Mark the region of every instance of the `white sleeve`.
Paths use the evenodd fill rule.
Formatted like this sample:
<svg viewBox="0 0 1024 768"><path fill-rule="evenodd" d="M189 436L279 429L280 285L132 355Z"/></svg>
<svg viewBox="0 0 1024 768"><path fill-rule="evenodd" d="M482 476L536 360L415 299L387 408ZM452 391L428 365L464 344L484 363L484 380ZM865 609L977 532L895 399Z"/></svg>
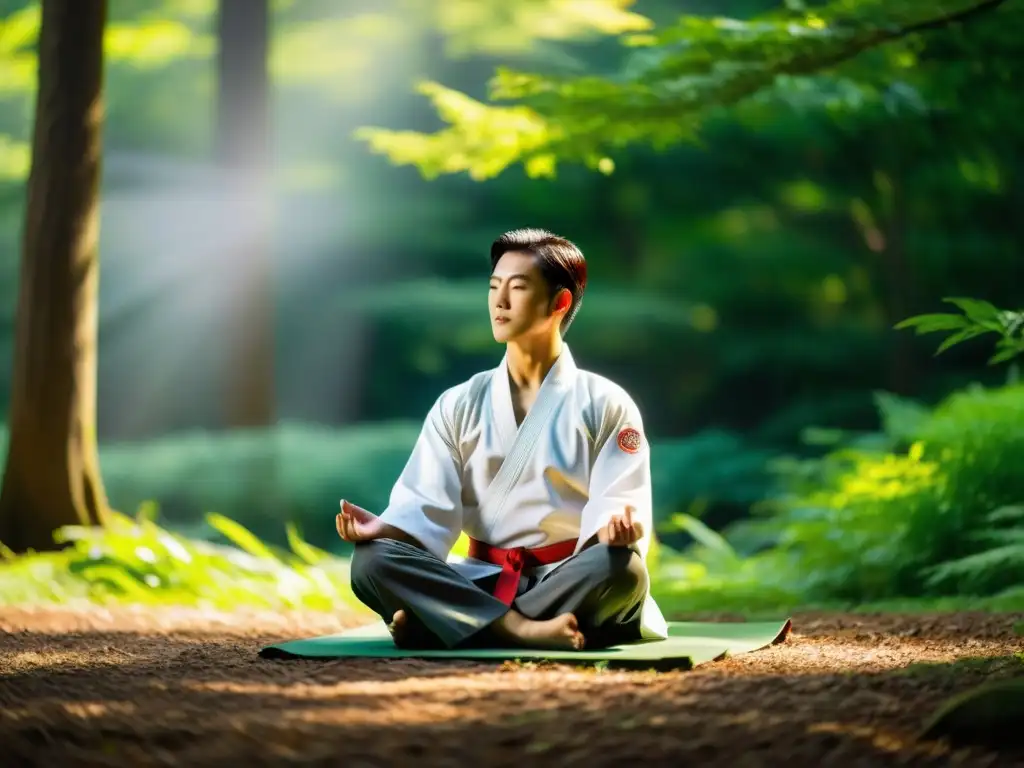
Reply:
<svg viewBox="0 0 1024 768"><path fill-rule="evenodd" d="M381 520L416 538L430 552L441 559L445 559L461 533L462 527L462 505L461 460L454 437L453 419L454 394L449 391L439 397L429 412L410 456L391 493L387 508L380 514Z"/></svg>
<svg viewBox="0 0 1024 768"><path fill-rule="evenodd" d="M582 511L577 552L616 514L623 513L627 505L634 507L633 520L642 524L643 536L634 546L642 557L646 558L653 531L652 495L649 446L639 410L631 398L623 394L605 407L595 446L597 453L590 476L588 501Z"/></svg>

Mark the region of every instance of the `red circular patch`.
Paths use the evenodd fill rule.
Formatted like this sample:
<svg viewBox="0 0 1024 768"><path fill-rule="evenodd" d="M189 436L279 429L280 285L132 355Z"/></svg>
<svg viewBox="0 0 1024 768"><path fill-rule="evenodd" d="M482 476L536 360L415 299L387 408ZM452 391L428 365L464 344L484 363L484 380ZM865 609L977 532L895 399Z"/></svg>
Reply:
<svg viewBox="0 0 1024 768"><path fill-rule="evenodd" d="M641 436L638 430L628 427L621 430L618 436L618 444L621 449L628 453L636 453L639 449L641 445Z"/></svg>

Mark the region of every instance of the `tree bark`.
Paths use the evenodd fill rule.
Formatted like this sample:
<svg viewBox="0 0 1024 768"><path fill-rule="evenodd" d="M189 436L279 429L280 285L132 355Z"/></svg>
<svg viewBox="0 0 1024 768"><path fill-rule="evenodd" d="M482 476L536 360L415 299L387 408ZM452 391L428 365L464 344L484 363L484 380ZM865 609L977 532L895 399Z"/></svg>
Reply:
<svg viewBox="0 0 1024 768"><path fill-rule="evenodd" d="M261 427L273 424L275 413L274 299L270 256L271 214L269 180L270 127L268 58L269 48L269 0L221 0L218 17L218 52L217 158L230 179L232 223L242 234L235 251L226 254L225 292L228 315L228 346L226 407L228 426L236 428Z"/></svg>
<svg viewBox="0 0 1024 768"><path fill-rule="evenodd" d="M38 86L15 331L13 378L9 415L10 437L0 497L0 540L15 551L54 549L53 531L63 525L102 525L108 505L100 471L96 438L96 365L99 263L99 184L102 142L103 35L107 10L107 0L43 0L39 45Z"/></svg>

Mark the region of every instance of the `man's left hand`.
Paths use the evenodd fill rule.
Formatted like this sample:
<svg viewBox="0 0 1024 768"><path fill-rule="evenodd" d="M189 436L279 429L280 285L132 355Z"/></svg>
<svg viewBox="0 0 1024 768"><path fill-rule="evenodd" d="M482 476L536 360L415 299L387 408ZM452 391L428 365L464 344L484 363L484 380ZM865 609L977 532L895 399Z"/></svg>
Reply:
<svg viewBox="0 0 1024 768"><path fill-rule="evenodd" d="M626 506L623 513L613 515L607 524L599 530L597 536L600 543L612 546L628 546L639 540L643 534L643 529L641 523L633 521L632 516L635 510L632 506Z"/></svg>

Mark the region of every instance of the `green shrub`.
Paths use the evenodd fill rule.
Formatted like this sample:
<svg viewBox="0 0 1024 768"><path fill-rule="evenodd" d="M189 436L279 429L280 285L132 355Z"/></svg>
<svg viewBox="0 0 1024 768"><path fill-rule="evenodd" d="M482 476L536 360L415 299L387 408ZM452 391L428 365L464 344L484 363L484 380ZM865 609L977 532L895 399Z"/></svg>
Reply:
<svg viewBox="0 0 1024 768"><path fill-rule="evenodd" d="M958 581L938 578L929 570L946 561L984 552L993 510L1024 500L1024 476L1014 458L1024 455L1024 386L1013 385L994 390L972 389L952 395L912 429L914 441L905 451L885 452L870 449L841 447L818 459L787 466L791 493L768 506L769 517L745 524L773 542L776 548L761 559L793 576L814 599L877 600L892 597L958 594L969 588L977 594L992 594L1024 582L1024 561L982 568Z"/></svg>
<svg viewBox="0 0 1024 768"><path fill-rule="evenodd" d="M755 507L755 516L730 527L721 543L701 541L683 553L662 552L663 576L676 573L675 602L701 608L716 598L719 607L737 602L781 604L827 602L858 603L909 598L939 599L967 595L988 596L993 604L1024 605L1024 474L1019 467L1024 451L1024 391L1012 369L1009 384L991 390L976 385L951 395L933 409L882 392L875 396L883 431L877 434L849 435L837 430L806 429L805 441L835 446L821 458L785 458L772 462L786 492ZM964 314L933 314L910 318L896 327L914 329L919 333L951 331L936 353L989 332L999 336L990 364L1010 361L1024 352L1024 312L1002 311L982 300L946 299Z"/></svg>
<svg viewBox="0 0 1024 768"><path fill-rule="evenodd" d="M0 604L95 602L121 602L182 605L229 610L242 606L272 609L300 608L316 610L364 609L349 589L348 562L307 544L293 525L286 530L291 550L268 546L239 524L217 515L208 515L206 523L232 543L225 545L190 539L156 525L154 505L144 505L135 519L114 512L106 528L64 527L54 537L70 545L60 551L19 555L4 551L0 564Z"/></svg>

